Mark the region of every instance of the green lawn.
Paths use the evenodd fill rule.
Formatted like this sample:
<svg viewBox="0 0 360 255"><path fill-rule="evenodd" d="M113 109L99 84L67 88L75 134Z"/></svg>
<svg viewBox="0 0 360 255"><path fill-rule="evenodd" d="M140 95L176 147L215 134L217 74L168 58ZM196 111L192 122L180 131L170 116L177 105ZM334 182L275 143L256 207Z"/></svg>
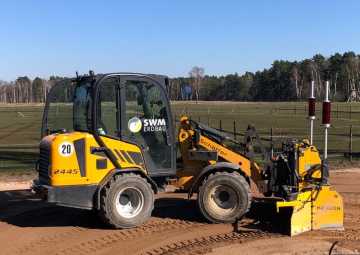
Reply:
<svg viewBox="0 0 360 255"><path fill-rule="evenodd" d="M269 138L272 127L273 135L275 140L282 140L287 137L304 138L308 138L309 130L309 123L307 119L307 103L291 103L287 102L275 103L259 103L205 102L197 103L193 102L187 104L175 102L172 106L176 116L187 114L195 120L199 120L204 123L209 123L211 127L220 128L220 119L222 128L228 131L233 132L235 122L237 133L243 133L249 123L254 125L262 137ZM349 137L350 127L352 124L353 138L353 151L360 151L360 103L354 103L350 104L344 103L337 103L332 105L333 110L332 117L332 126L329 131L329 150L342 152L348 150L349 146ZM314 142L321 150L323 147L324 130L321 124L321 104L317 105L317 118L315 122L315 131Z"/></svg>
<svg viewBox="0 0 360 255"><path fill-rule="evenodd" d="M216 128L220 128L220 119L222 129L233 132L234 120L236 127L237 133L243 133L249 123L253 124L263 138L269 138L271 128L273 128L274 139L279 142L288 137L303 138L308 137L308 127L306 103L291 103L287 102L275 103L247 103L225 102L172 102L172 109L174 114L177 119L182 115L187 115L195 120L199 120L204 123ZM33 168L34 163L37 158L37 147L40 137L40 132L43 108L41 105L0 105L0 170L20 170ZM348 151L349 145L349 131L350 125L353 125L353 150L360 153L360 103L337 103L332 105L333 112L332 117L332 127L329 131L329 150L337 155L342 155L342 153ZM323 147L323 129L321 126L321 111L317 113L317 119L315 123L315 143L321 150ZM321 105L317 105L317 109L321 110ZM243 139L238 134L237 139Z"/></svg>

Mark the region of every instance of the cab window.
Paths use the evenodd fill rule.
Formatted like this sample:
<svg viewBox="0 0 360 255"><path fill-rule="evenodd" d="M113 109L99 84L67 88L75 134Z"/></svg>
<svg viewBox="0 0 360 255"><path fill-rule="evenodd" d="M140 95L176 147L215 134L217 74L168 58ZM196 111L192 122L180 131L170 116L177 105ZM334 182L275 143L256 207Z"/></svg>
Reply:
<svg viewBox="0 0 360 255"><path fill-rule="evenodd" d="M114 136L118 136L118 109L117 105L118 91L118 83L116 79L112 78L109 78L104 81L101 84L99 97L98 110L98 121L97 125L98 129L97 132L102 135Z"/></svg>
<svg viewBox="0 0 360 255"><path fill-rule="evenodd" d="M164 103L166 99L164 93L161 88L157 85L147 81L131 80L127 80L125 83L125 124L122 130L122 134L131 140L145 148L149 153L155 168L171 168L171 159L170 155L171 151L167 143L167 132L169 120L168 119L166 106Z"/></svg>

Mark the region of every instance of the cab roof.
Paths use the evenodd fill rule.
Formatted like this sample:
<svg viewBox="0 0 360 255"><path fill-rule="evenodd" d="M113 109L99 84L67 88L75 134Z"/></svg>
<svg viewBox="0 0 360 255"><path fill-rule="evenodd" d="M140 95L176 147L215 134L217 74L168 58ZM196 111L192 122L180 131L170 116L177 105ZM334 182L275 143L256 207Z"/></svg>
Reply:
<svg viewBox="0 0 360 255"><path fill-rule="evenodd" d="M95 80L96 82L107 76L117 75L124 76L130 76L142 78L141 77L147 78L145 77L152 79L156 81L165 87L169 86L169 79L168 77L164 75L154 74L134 73L130 72L116 72L112 73L96 74L92 71L89 71L89 74L81 75L77 75L77 77L70 78L72 79L70 80L77 81L91 79Z"/></svg>

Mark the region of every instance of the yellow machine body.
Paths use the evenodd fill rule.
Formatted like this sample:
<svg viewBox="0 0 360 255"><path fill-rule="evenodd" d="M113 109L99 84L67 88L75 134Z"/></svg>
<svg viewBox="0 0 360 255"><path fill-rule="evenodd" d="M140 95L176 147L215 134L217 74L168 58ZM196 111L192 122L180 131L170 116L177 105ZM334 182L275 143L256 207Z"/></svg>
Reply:
<svg viewBox="0 0 360 255"><path fill-rule="evenodd" d="M109 214L101 203L106 200L111 206L114 199L110 199L111 183L117 181L123 185L120 175L127 176L132 182L122 180L129 186L135 182L145 192L131 203L130 197L136 197L139 192L132 187L126 187L132 195L124 194L130 206L145 197L144 204L149 202L153 203L154 193L170 183L182 190L188 191L189 198L194 193L198 193L198 202L213 199L207 194L235 194L236 199L227 199L235 202L237 207L232 206L221 208L220 212L230 212L231 220L237 220L247 213L254 197L271 196L272 205L280 215L285 211L290 212L282 222L289 222L289 234L293 235L316 229L341 229L343 225L343 205L342 198L324 178L323 163L315 146L311 145L306 141L292 143L275 158L270 159L266 167L261 168L249 153L251 142L243 144L214 129L193 121L186 117L181 117L177 140L175 136L169 101L166 95L168 79L164 77L138 74L109 74L96 77L92 73L90 76L78 77L63 90L57 91L55 85L48 97L43 119L43 138L40 144L40 157L38 163L39 179L34 181L34 190L45 197L50 202L71 207L100 210L106 218ZM57 110L59 101L69 110L68 102L65 98L72 98L73 108L70 112L73 123L69 133L60 119L60 129L48 125L48 114L54 114L50 111L51 99ZM212 178L222 174L222 182L210 188L204 184ZM110 133L106 131L104 121L111 116L116 118L109 123L117 128ZM150 217L153 205L147 206L146 217ZM220 222L225 217L223 213L211 222ZM117 227L138 225L130 222L130 225L112 224ZM231 212L232 208L240 208L238 215ZM176 158L176 145L179 145L180 155ZM210 190L200 199L201 191L205 191ZM230 142L235 143L239 147L230 147ZM219 198L219 205L227 204ZM228 192L229 183L233 183ZM138 215L140 223L143 217ZM59 89L64 84L58 84ZM70 97L71 91L75 94Z"/></svg>
<svg viewBox="0 0 360 255"><path fill-rule="evenodd" d="M333 187L328 184L322 184L310 182L309 177L306 178L309 169L313 167L314 169L310 175L310 180L317 180L321 183L321 161L318 150L315 146L309 145L306 141L297 145L298 155L298 159L297 163L298 173L301 179L299 183L299 191L295 199L291 201L280 201L276 202L276 208L279 213L283 210L291 211L285 215L290 215L289 224L289 233L291 236L299 234L307 231L320 229L337 230L343 230L343 225L344 213L342 197L339 193L335 191Z"/></svg>
<svg viewBox="0 0 360 255"><path fill-rule="evenodd" d="M343 220L344 216L342 196L336 192L332 186L320 184L321 180L321 167L322 161L320 157L319 152L315 146L309 144L307 140L295 144L296 155L297 155L295 169L299 177L297 185L298 191L296 197L291 199L281 199L281 202L277 196L272 200L280 217L287 216L281 220L283 224L288 224L287 232L292 236L308 231L319 229L327 229L336 230L343 229ZM260 192L264 188L262 184L264 180L263 170L254 162L242 154L232 150L225 145L202 135L198 135L196 144L194 144L194 137L196 133L189 124L187 117L182 117L178 137L179 144L184 166L182 170L178 172L179 180L173 184L179 187L185 189L191 186L199 173L198 169L221 161L230 162L239 165L242 173L251 180L250 184L255 186ZM189 156L191 152L198 150L216 151L219 157L218 161L213 160L205 161L194 160ZM312 170L309 175L310 168Z"/></svg>
<svg viewBox="0 0 360 255"><path fill-rule="evenodd" d="M317 165L311 175L314 179L321 178L321 161L318 151L315 146L310 146L306 143L298 143L297 148L298 153L297 168L298 174L301 179L298 184L299 191L295 198L291 200L282 199L280 202L278 198L273 200L279 215L287 215L288 219L283 218L283 223L288 222L288 231L291 236L312 230L321 229L342 229L344 215L342 197L329 185L317 185L306 180L307 171ZM91 134L80 132L72 132L64 134L55 134L47 136L43 139L40 145L41 150L47 150L51 159L49 166L49 185L56 187L90 185L99 185L115 167L107 157L93 152L99 145ZM251 180L251 186L262 182L264 178L260 167L245 156L232 150L225 145L201 135L197 139L197 143L194 147L194 139L195 131L183 124L179 131L178 138L183 163L183 167L177 171L178 179L171 183L179 188L186 190L190 188L203 168L208 165L213 165L221 161L230 162L239 165L243 174ZM141 150L138 146L122 141L105 137L101 137L106 147L112 150L118 162L123 169L138 169L147 174ZM218 154L218 160L195 160L191 158L191 153L199 150L204 151L212 151ZM63 150L70 144L70 153L64 154ZM99 161L103 162L99 170ZM257 188L261 189L260 184Z"/></svg>
<svg viewBox="0 0 360 255"><path fill-rule="evenodd" d="M316 178L321 178L321 164L322 162L320 157L319 152L315 146L311 145L308 144L308 141L304 140L306 141L298 144L297 143L298 155L298 173L301 178L304 178L306 174L307 174L309 169L315 166L318 166L316 170L311 174L311 177ZM304 187L308 184L305 180L304 180L299 183L300 187L300 189Z"/></svg>
<svg viewBox="0 0 360 255"><path fill-rule="evenodd" d="M53 186L82 185L86 185L99 184L109 172L115 168L109 159L104 155L93 153L92 150L99 147L99 145L91 134L79 132L73 132L71 133L51 135L44 138L40 145L40 150L47 150L51 159L49 170L50 181L49 184ZM146 170L140 148L135 145L109 138L103 137L104 142L113 152L116 156L118 162L124 169L135 168L145 172ZM68 148L68 153L64 152ZM99 167L99 162L101 162L101 166Z"/></svg>
<svg viewBox="0 0 360 255"><path fill-rule="evenodd" d="M187 117L183 116L180 121L181 125L179 129L178 138L183 166L177 173L179 180L173 184L180 188L187 190L192 184L194 180L200 173L199 169L201 169L206 166L216 164L219 160L195 160L190 157L191 153L200 150L196 148L200 146L201 150L216 152L221 159L227 162L230 162L240 166L245 175L249 177L252 180L260 180L260 169L258 165L243 155L232 150L225 145L217 142L205 136L201 135L197 138L198 141L195 148L194 144L194 140L195 132L192 128Z"/></svg>

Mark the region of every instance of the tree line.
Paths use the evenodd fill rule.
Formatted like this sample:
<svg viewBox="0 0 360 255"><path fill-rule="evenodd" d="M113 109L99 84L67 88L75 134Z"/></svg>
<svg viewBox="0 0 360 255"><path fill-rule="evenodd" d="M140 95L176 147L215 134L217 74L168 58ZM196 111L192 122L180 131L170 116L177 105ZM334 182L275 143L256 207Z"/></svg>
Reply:
<svg viewBox="0 0 360 255"><path fill-rule="evenodd" d="M45 102L47 94L52 86L56 83L57 77L52 77L48 80L42 79L38 77L32 80L26 76L22 77L18 77L15 81L8 82L0 81L0 103L41 103Z"/></svg>
<svg viewBox="0 0 360 255"><path fill-rule="evenodd" d="M325 85L325 81L330 81L330 96L333 101L360 101L360 56L352 52L346 52L342 54L337 53L328 57L318 54L310 58L299 61L295 61L277 60L273 62L270 68L255 72L246 72L240 76L238 73L219 76L209 75L205 74L204 68L196 66L191 69L187 77L178 77L170 79L169 95L172 100L215 100L238 101L302 101L307 99L309 95L309 88L311 81L315 81L315 92L317 98L323 98ZM40 103L45 102L48 91L60 78L53 76L48 80L42 79L38 77L33 80L26 77L18 77L15 81L9 82L0 81L0 103Z"/></svg>
<svg viewBox="0 0 360 255"><path fill-rule="evenodd" d="M317 98L323 98L325 87L325 81L329 81L330 85L330 94L333 101L360 101L360 56L352 52L347 52L343 54L337 53L328 57L318 54L310 58L298 61L275 60L270 68L255 72L247 72L241 75L236 73L222 76L217 76L205 75L204 69L200 67L194 67L190 72L188 77L181 77L172 79L170 93L172 100L179 100L185 99L214 100L249 101L301 101L306 100L309 96L309 88L312 80L315 82L315 92Z"/></svg>

